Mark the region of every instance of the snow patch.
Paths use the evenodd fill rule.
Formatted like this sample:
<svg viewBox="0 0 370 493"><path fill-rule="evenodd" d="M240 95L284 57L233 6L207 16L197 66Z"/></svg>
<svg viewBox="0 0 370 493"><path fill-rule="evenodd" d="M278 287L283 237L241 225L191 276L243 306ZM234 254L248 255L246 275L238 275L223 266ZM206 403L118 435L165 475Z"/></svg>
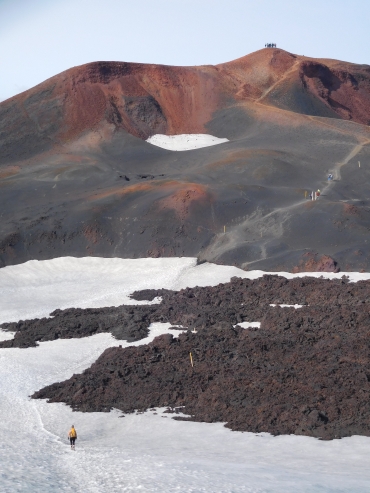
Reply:
<svg viewBox="0 0 370 493"><path fill-rule="evenodd" d="M283 276L289 279L300 277L323 277L329 279L339 279L346 274L351 282L370 279L370 273L343 272L339 273L302 273L294 274L283 272L245 271L233 266L225 266L206 263L197 265L197 259L192 257L172 258L152 258L130 259L87 257L83 258L61 257L43 261L32 260L25 263L0 269L0 323L17 321L27 319L46 317L55 309L78 308L95 308L128 304L134 305L159 303L158 297L151 302L132 300L129 295L136 290L165 288L172 290L179 290L187 287L210 286L228 282L233 277L256 279L266 274Z"/></svg>
<svg viewBox="0 0 370 493"><path fill-rule="evenodd" d="M269 306L275 307L278 306L283 308L286 307L294 307L296 309L301 308L305 305L296 304L290 305L292 304L270 304Z"/></svg>
<svg viewBox="0 0 370 493"><path fill-rule="evenodd" d="M206 134L185 134L169 136L161 134L156 134L145 141L151 144L172 151L184 151L191 150L220 144L230 141L226 138L220 138Z"/></svg>
<svg viewBox="0 0 370 493"><path fill-rule="evenodd" d="M16 332L5 331L0 328L0 341L4 341L14 339L15 334Z"/></svg>
<svg viewBox="0 0 370 493"><path fill-rule="evenodd" d="M260 322L240 322L242 323L238 323L237 325L245 329L252 328L260 328L261 324ZM234 327L236 327L235 325Z"/></svg>
<svg viewBox="0 0 370 493"><path fill-rule="evenodd" d="M158 298L151 302L132 300L129 295L136 290L165 288L170 289L177 289L178 284L186 284L186 273L196 267L196 258L135 259L101 258L88 257L84 258L62 257L50 260L42 261L33 260L20 265L10 266L0 269L0 323L17 321L27 319L46 317L57 308L64 309L73 307L78 308L95 308L111 306L127 305L154 304L160 302Z"/></svg>
<svg viewBox="0 0 370 493"><path fill-rule="evenodd" d="M169 323L156 322L149 325L149 335L145 338L135 342L137 343L130 343L130 345L137 345L148 344L153 341L154 338L164 334L172 334L176 338L183 332L188 330L188 328L180 326L173 325ZM170 327L177 327L184 330L170 329Z"/></svg>

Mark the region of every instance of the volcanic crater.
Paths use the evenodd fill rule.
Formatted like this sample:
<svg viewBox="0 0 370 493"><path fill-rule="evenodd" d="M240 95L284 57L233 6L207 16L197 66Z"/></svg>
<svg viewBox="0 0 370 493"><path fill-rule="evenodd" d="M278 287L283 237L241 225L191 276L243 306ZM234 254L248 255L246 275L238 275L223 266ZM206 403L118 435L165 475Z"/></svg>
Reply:
<svg viewBox="0 0 370 493"><path fill-rule="evenodd" d="M236 60L214 66L184 67L101 61L72 68L31 89L0 103L0 175L2 222L0 234L0 266L67 255L132 258L152 256L195 256L202 260L236 265L248 270L289 271L301 269L307 253L317 258L330 257L329 270L370 270L370 258L367 240L370 226L369 179L370 67L345 62L299 56L277 48L266 48ZM199 133L227 139L228 143L180 152L175 152L152 145L145 140L156 134L174 135ZM343 220L343 206L356 207L358 214L348 214L349 220ZM322 192L318 201L309 203L309 194L318 189ZM86 234L86 227L93 224L99 235ZM169 193L170 182L181 184ZM333 181L326 180L329 173L333 175Z"/></svg>

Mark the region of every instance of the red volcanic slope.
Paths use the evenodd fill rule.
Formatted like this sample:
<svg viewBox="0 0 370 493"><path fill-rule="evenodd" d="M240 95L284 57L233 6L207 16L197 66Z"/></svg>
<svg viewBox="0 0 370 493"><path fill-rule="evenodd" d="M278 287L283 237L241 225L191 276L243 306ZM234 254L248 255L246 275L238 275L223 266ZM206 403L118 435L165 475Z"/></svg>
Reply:
<svg viewBox="0 0 370 493"><path fill-rule="evenodd" d="M301 113L313 113L304 111L300 107L305 96L316 100L316 104L325 114L325 109L340 118L368 125L370 121L370 67L366 65L359 65L333 60L316 59L294 55L279 49L264 49L234 61L217 66L236 82L236 96L239 100L250 99L263 104L280 107ZM283 94L291 94L295 91L300 91L299 97L300 101L294 102L294 99L284 100Z"/></svg>
<svg viewBox="0 0 370 493"><path fill-rule="evenodd" d="M179 67L118 62L95 62L70 69L17 96L3 102L1 106L19 110L19 116L13 120L13 130L19 130L19 120L27 116L34 121L40 130L44 130L57 141L62 142L72 139L87 129L92 129L103 121L108 121L138 137L145 138L156 133L172 134L206 132L205 125L216 110L234 103L253 102L318 116L330 116L370 125L370 67L331 60L320 60L294 55L279 49L264 49L234 61L216 66Z"/></svg>

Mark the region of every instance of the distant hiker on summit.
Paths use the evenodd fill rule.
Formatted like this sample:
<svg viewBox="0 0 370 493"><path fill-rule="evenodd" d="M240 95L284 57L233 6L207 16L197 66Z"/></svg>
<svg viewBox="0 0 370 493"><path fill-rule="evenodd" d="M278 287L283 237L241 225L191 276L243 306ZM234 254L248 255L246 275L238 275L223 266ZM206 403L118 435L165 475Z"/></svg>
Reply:
<svg viewBox="0 0 370 493"><path fill-rule="evenodd" d="M70 430L68 434L68 438L70 442L71 446L71 449L75 450L75 441L77 438L77 433L75 427L74 429L74 425L72 425Z"/></svg>
<svg viewBox="0 0 370 493"><path fill-rule="evenodd" d="M265 48L276 48L276 44L274 43L267 43L266 45L265 43Z"/></svg>

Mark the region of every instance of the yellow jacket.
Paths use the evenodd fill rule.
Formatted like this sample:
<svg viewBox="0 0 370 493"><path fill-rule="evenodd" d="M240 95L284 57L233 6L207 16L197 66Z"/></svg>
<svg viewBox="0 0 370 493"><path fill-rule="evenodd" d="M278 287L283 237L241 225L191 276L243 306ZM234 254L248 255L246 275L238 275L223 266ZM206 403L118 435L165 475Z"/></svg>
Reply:
<svg viewBox="0 0 370 493"><path fill-rule="evenodd" d="M73 427L72 427L69 432L68 437L73 438L77 438L77 433L75 428Z"/></svg>

